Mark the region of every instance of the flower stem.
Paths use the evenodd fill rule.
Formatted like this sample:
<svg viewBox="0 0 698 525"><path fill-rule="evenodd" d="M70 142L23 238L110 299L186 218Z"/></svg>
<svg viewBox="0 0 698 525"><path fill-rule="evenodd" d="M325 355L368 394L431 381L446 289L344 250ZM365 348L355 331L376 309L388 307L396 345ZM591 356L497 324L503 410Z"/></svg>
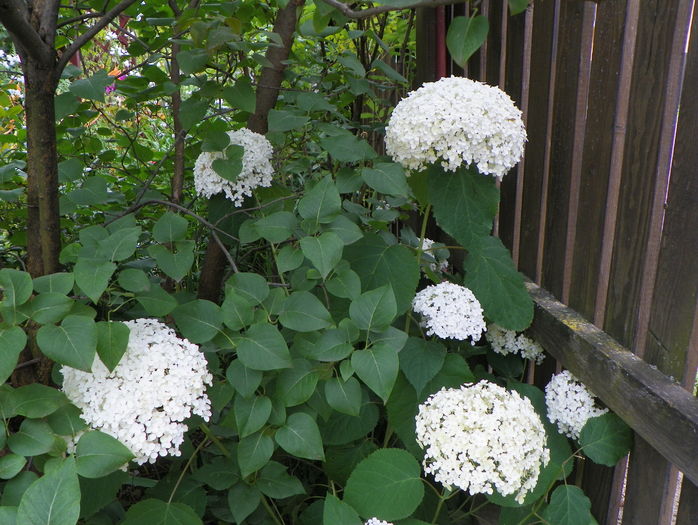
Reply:
<svg viewBox="0 0 698 525"><path fill-rule="evenodd" d="M171 503L174 496L184 476L188 470L192 462L196 456L198 452L203 446L207 440L202 440L197 446L188 460L181 472L172 490L167 503Z"/></svg>
<svg viewBox="0 0 698 525"><path fill-rule="evenodd" d="M444 497L445 488L439 496L439 500L433 517L431 522L432 524L436 524L442 508L444 503L448 498Z"/></svg>
<svg viewBox="0 0 698 525"><path fill-rule="evenodd" d="M261 501L265 509L272 519L276 525L284 525L284 523L277 514L268 501L265 495L261 495Z"/></svg>
<svg viewBox="0 0 698 525"><path fill-rule="evenodd" d="M229 460L233 457L230 452L223 444L212 432L208 426L204 423L200 423L199 427L209 440L216 445L219 449Z"/></svg>
<svg viewBox="0 0 698 525"><path fill-rule="evenodd" d="M430 202L426 207L423 214L421 227L420 231L420 235L419 244L417 247L416 254L418 266L421 268L421 260L423 251L424 239L425 239L428 222L431 212L432 206ZM404 331L409 334L409 330L411 321L411 316L407 313L405 323L405 327Z"/></svg>

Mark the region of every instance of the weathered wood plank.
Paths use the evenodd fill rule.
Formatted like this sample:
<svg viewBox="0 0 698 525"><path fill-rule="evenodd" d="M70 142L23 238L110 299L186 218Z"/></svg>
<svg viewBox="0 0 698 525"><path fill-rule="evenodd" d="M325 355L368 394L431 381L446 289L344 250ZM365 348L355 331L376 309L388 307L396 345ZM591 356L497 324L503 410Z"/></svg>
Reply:
<svg viewBox="0 0 698 525"><path fill-rule="evenodd" d="M681 491L681 497L679 503L676 525L695 525L698 521L698 487L688 480L684 479Z"/></svg>
<svg viewBox="0 0 698 525"><path fill-rule="evenodd" d="M578 313L558 301L549 293L530 281L527 286L536 304L534 320L530 330L534 338L542 344L544 348L590 388L606 405L623 419L644 439L665 457L676 465L693 483L698 482L698 456L695 452L698 448L698 400L678 384L630 352L610 336L586 320Z"/></svg>
<svg viewBox="0 0 698 525"><path fill-rule="evenodd" d="M419 87L424 83L436 80L436 58L437 54L436 45L436 10L433 8L420 8L416 10L416 21L415 25L416 37L416 69L413 87L415 89Z"/></svg>

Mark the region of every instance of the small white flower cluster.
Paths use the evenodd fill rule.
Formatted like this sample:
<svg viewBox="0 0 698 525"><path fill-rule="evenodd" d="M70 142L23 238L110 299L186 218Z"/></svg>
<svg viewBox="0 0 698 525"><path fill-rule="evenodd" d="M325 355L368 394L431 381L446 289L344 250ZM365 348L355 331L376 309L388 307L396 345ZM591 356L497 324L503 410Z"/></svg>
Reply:
<svg viewBox="0 0 698 525"><path fill-rule="evenodd" d="M385 143L387 152L395 161L412 170L420 170L438 160L446 171L454 171L463 164L468 165L474 163L482 174L490 174L500 178L522 158L526 134L520 111L506 93L495 87L461 77L448 77L424 85L400 101L393 111L386 129Z"/></svg>
<svg viewBox="0 0 698 525"><path fill-rule="evenodd" d="M177 337L173 329L154 319L138 319L124 323L130 328L128 346L120 362L112 372L96 357L90 374L63 365L63 390L71 401L82 410L82 419L91 427L117 438L133 452L137 463L153 462L160 456L180 454L179 448L183 441L186 427L182 422L194 413L207 420L211 417L210 402L206 394L206 385L212 385L212 375L208 372L206 361L198 346Z"/></svg>
<svg viewBox="0 0 698 525"><path fill-rule="evenodd" d="M196 192L202 196L207 197L224 192L227 198L233 202L236 207L241 207L244 197L252 195L252 190L258 187L269 187L272 181L273 169L271 162L273 151L271 144L265 137L246 128L228 132L230 139L230 145L239 145L243 147L242 170L234 182L222 178L213 168L213 162L217 159L224 159L224 152L202 152L196 160L194 168L194 179Z"/></svg>
<svg viewBox="0 0 698 525"><path fill-rule="evenodd" d="M364 523L364 525L394 525L391 523L386 521L380 520L377 518L373 517Z"/></svg>
<svg viewBox="0 0 698 525"><path fill-rule="evenodd" d="M418 443L426 451L423 463L425 472L433 474L436 481L449 488L453 485L473 495L479 493L492 494L495 489L503 496L514 494L517 502L522 503L527 492L535 488L541 468L548 463L550 455L544 425L528 399L488 381L475 384L464 384L459 388L443 389L429 397L420 407L416 419L416 434Z"/></svg>
<svg viewBox="0 0 698 525"><path fill-rule="evenodd" d="M545 357L542 347L537 343L524 335L523 333L518 334L514 331L504 329L495 324L490 324L487 329L486 338L494 352L504 355L518 353L525 359L529 359L538 364L542 363Z"/></svg>
<svg viewBox="0 0 698 525"><path fill-rule="evenodd" d="M595 404L595 396L567 370L552 377L545 389L545 397L548 418L552 423L556 423L560 433L577 440L581 431L588 419L605 414L609 410L598 408Z"/></svg>
<svg viewBox="0 0 698 525"><path fill-rule="evenodd" d="M429 264L429 267L432 271L441 273L448 270L448 259L439 259L438 255L436 250L432 250L434 243L432 239L424 238L422 242L422 251L430 257L436 261Z"/></svg>
<svg viewBox="0 0 698 525"><path fill-rule="evenodd" d="M412 305L414 311L422 315L422 323L427 329L427 335L435 335L444 339L449 338L459 340L470 338L473 345L480 339L482 333L486 328L481 305L469 288L445 281L436 285L431 285L418 292L413 300Z"/></svg>

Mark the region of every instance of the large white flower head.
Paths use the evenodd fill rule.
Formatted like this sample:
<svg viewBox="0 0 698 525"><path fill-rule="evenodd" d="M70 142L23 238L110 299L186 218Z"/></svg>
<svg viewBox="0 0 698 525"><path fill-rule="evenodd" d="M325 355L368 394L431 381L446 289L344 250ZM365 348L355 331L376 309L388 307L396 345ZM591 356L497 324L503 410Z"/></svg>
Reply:
<svg viewBox="0 0 698 525"><path fill-rule="evenodd" d="M97 356L89 373L63 366L63 390L71 401L82 410L82 419L91 427L117 438L133 452L137 463L153 462L160 456L180 454L179 448L184 439L184 433L187 429L183 421L195 413L207 420L211 417L210 402L206 394L206 385L211 385L213 376L208 372L206 361L198 346L178 337L172 329L155 319L138 319L124 323L130 328L128 346L121 360L111 373Z"/></svg>
<svg viewBox="0 0 698 525"><path fill-rule="evenodd" d="M517 502L522 503L527 493L535 488L541 468L548 463L550 455L544 425L528 399L488 381L482 381L476 384L464 384L459 388L443 389L429 397L420 407L416 419L416 440L425 451L423 465L425 472L433 474L435 479L448 488L455 486L473 495L479 493L492 494L495 489L503 496L514 494Z"/></svg>
<svg viewBox="0 0 698 525"><path fill-rule="evenodd" d="M482 308L472 291L465 287L445 281L436 285L431 285L418 292L413 300L412 305L414 311L422 315L422 323L427 329L427 335L436 335L441 338L463 340L471 337L471 345L480 339L482 333L486 328Z"/></svg>
<svg viewBox="0 0 698 525"><path fill-rule="evenodd" d="M412 170L420 170L438 161L446 171L455 171L459 166L475 164L481 174L490 174L500 178L522 158L526 134L520 111L507 94L498 88L462 77L448 77L424 85L400 101L394 109L386 129L385 143L387 152L395 161Z"/></svg>
<svg viewBox="0 0 698 525"><path fill-rule="evenodd" d="M523 334L518 334L514 331L504 329L495 324L491 324L487 326L486 338L495 353L504 355L511 354L519 354L525 359L529 359L539 364L544 360L545 356L540 345Z"/></svg>
<svg viewBox="0 0 698 525"><path fill-rule="evenodd" d="M609 410L600 408L595 405L595 396L567 370L552 377L545 389L545 397L548 418L552 423L556 423L560 433L577 440L581 431L588 419L602 415Z"/></svg>
<svg viewBox="0 0 698 525"><path fill-rule="evenodd" d="M393 525L392 523L382 520L377 519L379 518L372 517L363 524L366 525Z"/></svg>
<svg viewBox="0 0 698 525"><path fill-rule="evenodd" d="M246 128L228 132L230 139L230 145L239 145L243 147L242 170L234 182L222 178L213 168L213 161L224 158L224 152L202 152L196 160L194 168L194 179L196 192L202 196L207 197L224 192L227 198L233 202L235 207L241 207L245 196L251 196L252 190L258 187L267 187L271 185L273 170L271 163L273 149L270 143L265 137Z"/></svg>

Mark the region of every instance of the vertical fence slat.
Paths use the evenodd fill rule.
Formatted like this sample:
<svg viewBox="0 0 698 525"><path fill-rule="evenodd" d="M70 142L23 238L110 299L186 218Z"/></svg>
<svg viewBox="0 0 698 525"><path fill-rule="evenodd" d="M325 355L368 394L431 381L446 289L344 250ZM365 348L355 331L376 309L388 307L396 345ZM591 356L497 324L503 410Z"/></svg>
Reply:
<svg viewBox="0 0 698 525"><path fill-rule="evenodd" d="M681 496L677 516L676 525L695 525L698 521L698 487L687 479L684 479L681 491Z"/></svg>

